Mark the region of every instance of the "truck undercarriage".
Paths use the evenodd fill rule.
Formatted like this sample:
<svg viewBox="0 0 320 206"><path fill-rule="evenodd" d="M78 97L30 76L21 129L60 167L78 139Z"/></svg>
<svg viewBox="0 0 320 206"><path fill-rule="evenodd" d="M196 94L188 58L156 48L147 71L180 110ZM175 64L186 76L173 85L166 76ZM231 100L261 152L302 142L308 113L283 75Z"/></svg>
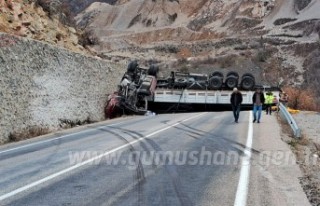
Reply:
<svg viewBox="0 0 320 206"><path fill-rule="evenodd" d="M177 111L180 107L185 111L195 108L201 108L201 110L209 108L214 108L218 106L228 105L230 102L230 96L234 87L238 87L242 92L244 99L243 105L251 105L253 90L257 87L268 88L268 90L278 91L278 89L264 86L257 85L254 76L249 73L244 73L240 80L239 73L232 71L227 73L225 79L223 73L216 71L210 74L185 73L179 72L172 72L167 78L156 78L159 68L153 65L146 69L139 67L137 61L133 61L129 63L127 70L123 76L118 87L118 90L109 96L105 110L105 114L107 118L112 118L124 114L136 114L143 115L151 108L155 108L155 105L165 111Z"/></svg>

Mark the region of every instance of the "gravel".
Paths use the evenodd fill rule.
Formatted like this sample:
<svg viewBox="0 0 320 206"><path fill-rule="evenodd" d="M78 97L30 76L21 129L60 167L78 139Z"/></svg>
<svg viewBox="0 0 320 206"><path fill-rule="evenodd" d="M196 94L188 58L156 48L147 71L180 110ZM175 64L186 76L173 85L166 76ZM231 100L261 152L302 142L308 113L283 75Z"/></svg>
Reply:
<svg viewBox="0 0 320 206"><path fill-rule="evenodd" d="M299 127L301 127L302 131L303 134L313 142L318 145L320 145L320 113L316 112L310 112L302 111L304 112L300 112L294 115L294 119L295 119Z"/></svg>
<svg viewBox="0 0 320 206"><path fill-rule="evenodd" d="M301 111L293 116L296 121L298 125L302 130L303 138L300 140L296 140L289 136L290 127L283 125L284 133L283 138L291 147L293 151L297 157L297 161L302 171L303 175L300 179L301 185L305 192L312 206L320 206L320 142L320 113L314 112Z"/></svg>

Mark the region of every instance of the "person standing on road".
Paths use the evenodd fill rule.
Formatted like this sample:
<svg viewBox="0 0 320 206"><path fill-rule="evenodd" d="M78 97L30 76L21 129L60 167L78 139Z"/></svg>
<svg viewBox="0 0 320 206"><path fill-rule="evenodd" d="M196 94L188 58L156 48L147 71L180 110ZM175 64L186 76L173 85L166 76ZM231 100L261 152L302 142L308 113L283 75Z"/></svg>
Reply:
<svg viewBox="0 0 320 206"><path fill-rule="evenodd" d="M261 115L262 111L262 107L265 102L265 98L263 93L260 88L257 88L256 92L253 95L252 101L253 103L253 116L254 118L253 123L257 122L260 123ZM257 114L258 112L258 116L257 118Z"/></svg>
<svg viewBox="0 0 320 206"><path fill-rule="evenodd" d="M242 95L240 91L239 92L237 88L235 88L234 87L233 92L231 95L230 101L232 108L235 121L235 123L239 123L238 122L240 111L240 106L242 102L243 98L242 100Z"/></svg>
<svg viewBox="0 0 320 206"><path fill-rule="evenodd" d="M270 91L269 90L266 94L265 98L266 110L266 115L270 114L271 116L273 102L274 96L273 98L273 93Z"/></svg>

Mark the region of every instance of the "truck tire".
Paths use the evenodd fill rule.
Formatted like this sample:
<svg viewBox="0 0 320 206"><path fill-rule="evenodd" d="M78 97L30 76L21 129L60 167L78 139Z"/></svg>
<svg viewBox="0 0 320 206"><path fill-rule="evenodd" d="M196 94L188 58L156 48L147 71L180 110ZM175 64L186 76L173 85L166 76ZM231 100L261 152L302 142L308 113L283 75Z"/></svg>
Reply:
<svg viewBox="0 0 320 206"><path fill-rule="evenodd" d="M242 78L246 77L247 76L251 77L251 78L255 79L253 75L254 74L248 73L244 73L246 74L243 74Z"/></svg>
<svg viewBox="0 0 320 206"><path fill-rule="evenodd" d="M231 71L227 73L227 77L230 76L234 76L238 78L239 78L239 74L237 72Z"/></svg>
<svg viewBox="0 0 320 206"><path fill-rule="evenodd" d="M242 77L241 84L241 88L245 90L252 90L255 86L255 79L253 75L248 73L244 74Z"/></svg>
<svg viewBox="0 0 320 206"><path fill-rule="evenodd" d="M209 80L209 88L215 90L220 89L222 86L223 82L223 78L222 78L218 76L212 76Z"/></svg>
<svg viewBox="0 0 320 206"><path fill-rule="evenodd" d="M215 76L219 77L224 78L224 76L222 72L216 71L212 73L209 77L209 78Z"/></svg>
<svg viewBox="0 0 320 206"><path fill-rule="evenodd" d="M132 61L128 64L127 71L127 72L132 73L134 73L138 66L138 64L136 60L133 61Z"/></svg>
<svg viewBox="0 0 320 206"><path fill-rule="evenodd" d="M158 66L154 65L151 65L149 68L147 73L149 73L147 74L155 77L157 77L157 74L159 70Z"/></svg>
<svg viewBox="0 0 320 206"><path fill-rule="evenodd" d="M239 74L236 72L231 71L231 72L228 73L226 78L225 85L230 89L232 89L238 86L238 84Z"/></svg>
<svg viewBox="0 0 320 206"><path fill-rule="evenodd" d="M233 76L229 76L229 78L228 76L225 82L225 85L230 89L232 89L238 86L238 78L237 78Z"/></svg>

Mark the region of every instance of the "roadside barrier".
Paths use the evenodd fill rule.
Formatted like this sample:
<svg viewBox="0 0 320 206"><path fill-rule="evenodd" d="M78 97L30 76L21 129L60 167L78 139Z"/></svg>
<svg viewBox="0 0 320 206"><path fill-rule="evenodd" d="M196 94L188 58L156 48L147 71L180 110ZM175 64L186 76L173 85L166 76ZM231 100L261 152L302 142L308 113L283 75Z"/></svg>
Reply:
<svg viewBox="0 0 320 206"><path fill-rule="evenodd" d="M289 124L293 131L295 139L296 138L301 138L301 130L298 126L296 122L293 118L292 116L285 106L284 106L281 102L279 107L280 109L280 113L283 118L286 119L287 123Z"/></svg>

